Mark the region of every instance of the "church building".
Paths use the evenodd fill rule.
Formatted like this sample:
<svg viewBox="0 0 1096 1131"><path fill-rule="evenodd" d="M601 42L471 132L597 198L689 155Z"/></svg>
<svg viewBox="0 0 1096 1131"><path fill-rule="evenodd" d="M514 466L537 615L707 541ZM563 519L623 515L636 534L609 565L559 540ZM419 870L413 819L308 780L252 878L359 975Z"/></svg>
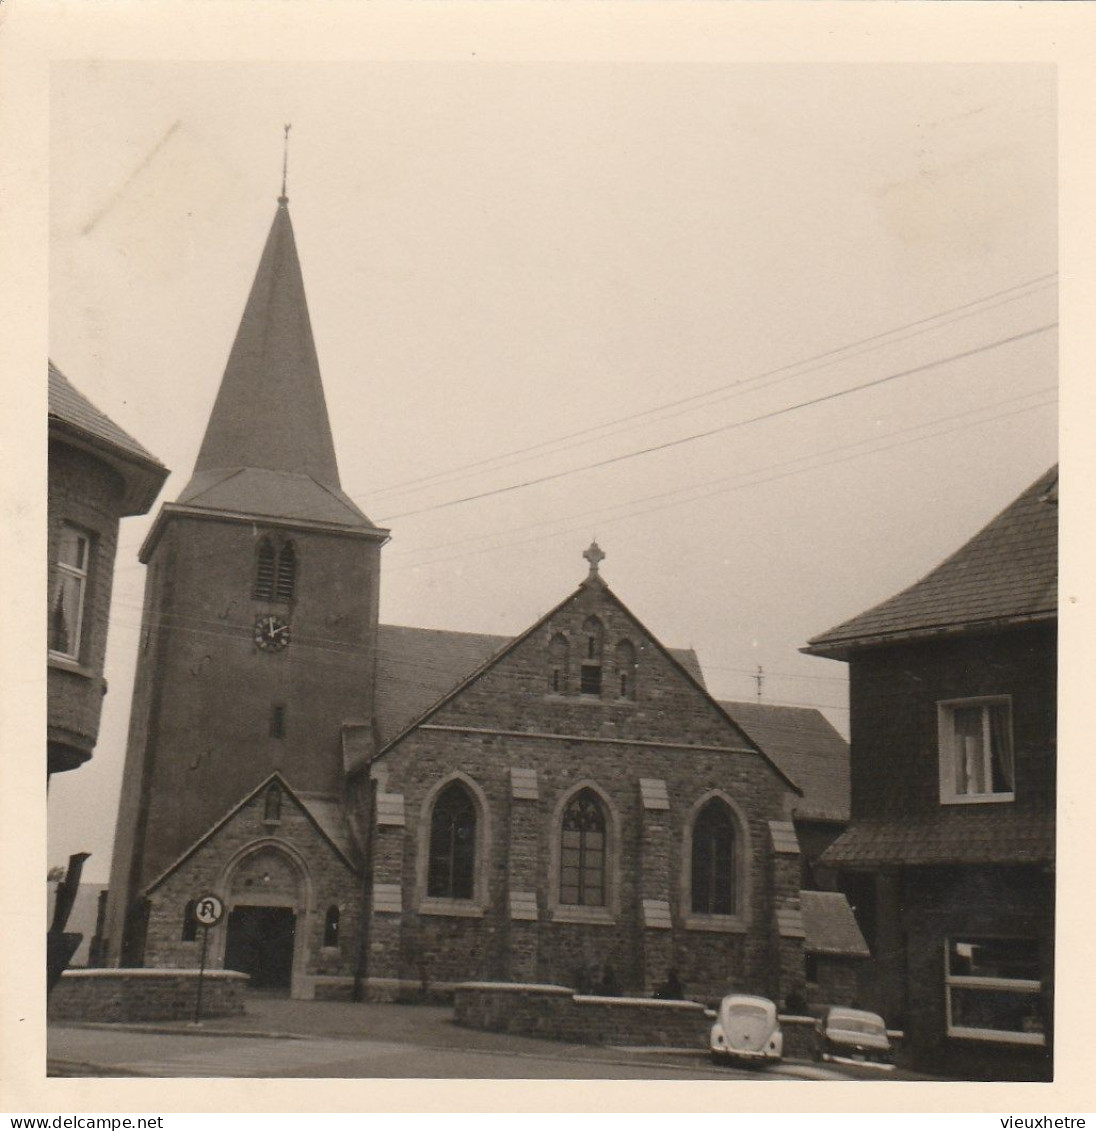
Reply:
<svg viewBox="0 0 1096 1131"><path fill-rule="evenodd" d="M287 200L282 194L190 481L174 502L164 504L140 552L148 574L104 944L112 966L196 967L202 943L194 900L210 891L224 900L225 916L208 934L208 965L247 971L253 986L284 989L299 998L391 998L471 980L555 983L580 989L650 995L674 973L690 996L713 996L737 989L783 998L804 984L799 848L793 818L804 791L707 690L695 653L665 647L607 584L596 543L556 605L515 638L378 624L382 548L389 538L342 492Z"/></svg>

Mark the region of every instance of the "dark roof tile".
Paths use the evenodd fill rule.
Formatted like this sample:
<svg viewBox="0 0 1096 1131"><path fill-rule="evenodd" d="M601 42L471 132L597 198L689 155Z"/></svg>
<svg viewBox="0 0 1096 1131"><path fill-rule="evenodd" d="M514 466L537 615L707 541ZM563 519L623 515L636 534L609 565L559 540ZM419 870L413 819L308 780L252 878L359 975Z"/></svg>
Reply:
<svg viewBox="0 0 1096 1131"><path fill-rule="evenodd" d="M914 636L966 628L972 625L1054 618L1057 606L1057 498L1058 466L1047 471L1019 497L955 553L910 588L811 640L806 651L842 658L850 648L880 643L894 636Z"/></svg>
<svg viewBox="0 0 1096 1131"><path fill-rule="evenodd" d="M805 931L804 948L809 953L854 957L870 957L870 952L844 893L803 890L799 894L802 916Z"/></svg>

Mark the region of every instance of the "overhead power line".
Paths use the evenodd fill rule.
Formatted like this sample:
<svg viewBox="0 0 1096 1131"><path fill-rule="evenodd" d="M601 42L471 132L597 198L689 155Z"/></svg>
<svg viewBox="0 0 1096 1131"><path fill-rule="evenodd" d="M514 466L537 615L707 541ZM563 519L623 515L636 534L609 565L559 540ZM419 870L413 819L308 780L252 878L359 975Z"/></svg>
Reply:
<svg viewBox="0 0 1096 1131"><path fill-rule="evenodd" d="M1046 281L1056 279L1056 272L1051 272L920 319L798 360L793 362L646 409L529 445L422 476L362 492L368 500L394 493L404 493L413 488L463 478L491 464L498 464L502 461L525 462L511 457L525 457L579 437L592 436L616 425L628 425L610 434L617 434L635 426L635 422L683 405L692 405L707 398L738 390L744 393L758 390L744 387L774 376L785 374L792 377L834 364L837 356L861 347L879 348L904 341L921 333L925 333L1037 293L1047 288ZM907 329L915 331L900 338L894 337ZM938 321L950 315L957 315L945 322ZM1014 293L1032 287L1036 289L1023 293ZM854 356L869 351L861 348Z"/></svg>
<svg viewBox="0 0 1096 1131"><path fill-rule="evenodd" d="M1057 320L1041 326L935 360L846 388L703 431L567 469L481 492L382 517L376 521L385 523L508 493L670 449L752 424L779 417L901 379L922 373L1035 336L1057 327Z"/></svg>

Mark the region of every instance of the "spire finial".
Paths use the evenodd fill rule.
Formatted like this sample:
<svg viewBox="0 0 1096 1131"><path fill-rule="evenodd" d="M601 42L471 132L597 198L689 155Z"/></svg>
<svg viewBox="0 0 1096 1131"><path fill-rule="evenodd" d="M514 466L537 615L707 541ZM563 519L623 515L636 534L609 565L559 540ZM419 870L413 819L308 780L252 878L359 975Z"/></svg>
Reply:
<svg viewBox="0 0 1096 1131"><path fill-rule="evenodd" d="M583 556L589 563L589 577L592 578L599 574L599 567L600 563L606 556L599 546L595 538L587 550L583 552Z"/></svg>
<svg viewBox="0 0 1096 1131"><path fill-rule="evenodd" d="M287 191L288 140L291 123L285 123L284 128L283 176L281 194L278 198L278 203L284 205L288 202Z"/></svg>

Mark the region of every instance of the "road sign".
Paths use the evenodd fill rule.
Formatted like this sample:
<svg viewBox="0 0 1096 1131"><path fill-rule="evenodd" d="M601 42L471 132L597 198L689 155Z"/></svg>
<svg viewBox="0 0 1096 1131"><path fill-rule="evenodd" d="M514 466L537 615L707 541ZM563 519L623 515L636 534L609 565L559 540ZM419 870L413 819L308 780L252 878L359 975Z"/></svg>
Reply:
<svg viewBox="0 0 1096 1131"><path fill-rule="evenodd" d="M220 898L213 894L206 894L201 896L196 900L194 914L198 923L204 927L209 928L217 924L224 915L224 905Z"/></svg>

